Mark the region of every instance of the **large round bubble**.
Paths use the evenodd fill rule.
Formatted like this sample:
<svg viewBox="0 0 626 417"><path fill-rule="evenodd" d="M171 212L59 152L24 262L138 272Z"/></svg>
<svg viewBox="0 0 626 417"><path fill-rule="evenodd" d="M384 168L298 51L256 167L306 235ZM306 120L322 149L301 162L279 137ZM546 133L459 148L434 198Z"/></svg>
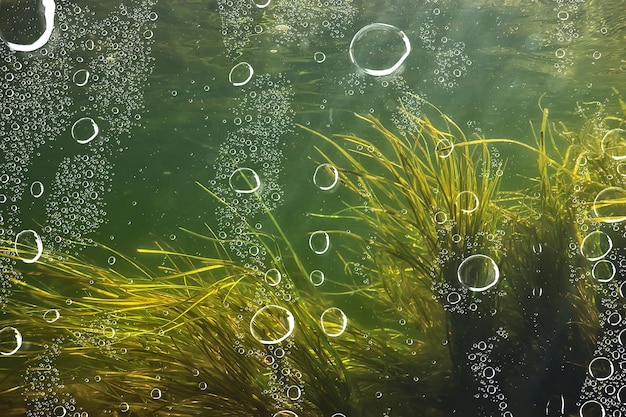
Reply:
<svg viewBox="0 0 626 417"><path fill-rule="evenodd" d="M383 23L373 23L360 29L354 36L350 44L349 51L349 55L352 62L355 66L367 74L375 76L381 76L390 75L402 65L410 53L411 49L410 41L404 32L394 26Z"/></svg>
<svg viewBox="0 0 626 417"><path fill-rule="evenodd" d="M457 276L460 283L472 291L484 291L496 285L500 275L498 266L493 259L488 256L480 254L476 254L468 257L459 265L457 272Z"/></svg>

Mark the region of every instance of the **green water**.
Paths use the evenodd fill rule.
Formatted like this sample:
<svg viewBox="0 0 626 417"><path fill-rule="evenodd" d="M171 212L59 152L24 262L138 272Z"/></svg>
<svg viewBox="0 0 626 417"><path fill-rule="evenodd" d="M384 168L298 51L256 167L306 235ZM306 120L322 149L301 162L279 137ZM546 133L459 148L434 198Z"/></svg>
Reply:
<svg viewBox="0 0 626 417"><path fill-rule="evenodd" d="M529 278L552 268L588 278L608 267L610 278L577 305L589 305L590 344L571 355L563 353L578 341L571 331L569 287L540 299L540 287L509 286L506 275L495 288L476 291L486 311L508 308L496 298L496 291L526 291L538 300L535 317L522 301L519 315L496 330L470 313L442 309L452 289L434 286L447 326L433 337L411 320L400 304L376 304L364 294L381 287L362 245L345 231L373 240L377 231L357 220L328 217L365 201L322 171L315 173L326 153L331 160L343 160L337 149L300 126L328 135L353 133L371 141L387 156L392 146L353 114L372 115L397 134L414 129L399 104L418 116L437 117L430 103L455 121L468 138L506 138L535 147L545 108L555 130L578 132L589 119L623 115L618 95L625 92L626 2L581 0L529 1L450 1L258 0L94 2L0 0L0 150L0 225L6 253L2 260L0 410L7 415L50 416L120 415L415 416L621 416L626 414L625 313L620 284L625 273L623 220L590 226L611 233L611 248L604 254L602 241L591 243L591 255L580 248L582 238L545 251ZM254 291L233 303L242 309L215 306L215 320L233 331L222 334L221 349L244 350L241 363L253 363L269 349L285 349L293 359L302 351L327 348L312 345L313 335L335 341L343 337L342 322L356 343L338 355L341 361L372 367L372 379L353 386L331 372L323 385L297 359L281 361L275 376L269 368L255 374L264 390L212 395L210 363L196 357L169 367L187 369L185 376L142 359L151 336L160 352L156 306L145 307L146 329L133 340L132 319L113 319L121 305L112 302L92 318L86 297L117 292L125 278L98 286L99 278L68 280L38 275L38 264L71 255L123 277L138 275L132 259L161 277L158 266L172 266L164 256L138 253L137 249L159 246L199 257L223 257L262 272L276 268L291 284L273 286L286 309L262 309L275 298ZM536 184L538 154L517 145L494 143L487 147L493 161L502 163L501 189L521 192ZM273 344L262 338L286 332L293 302L320 307L311 315L327 314L315 332L299 321L296 334ZM133 351L149 385L166 393L124 391L124 364L132 364ZM92 340L75 334L86 328L113 332L105 344L115 350L74 351ZM285 265L273 258L247 228L283 238L291 244L278 243ZM14 241L35 247L40 237L43 257L32 265L12 256ZM527 349L507 345L506 338L527 326L536 337ZM607 184L622 189L621 155L613 160L618 170ZM442 365L455 350L465 346L462 364ZM312 287L306 273L323 271L325 283ZM226 249L216 252L215 243L193 234L210 235L209 227ZM207 386L197 388L193 364L202 370ZM255 322L255 312L278 327L272 331ZM568 255L584 256L591 262L585 271ZM61 311L59 322L47 323L53 307ZM59 297L39 298L38 285ZM14 353L15 329L24 341ZM502 241L515 241L520 236L503 232ZM531 241L517 247L540 253ZM12 275L34 287L23 288L11 280ZM245 408L255 398L268 407ZM625 138L620 130L614 132L620 149ZM410 305L431 305L420 298L417 294ZM208 316L214 307L207 301L201 305ZM481 243L471 253L494 249ZM202 339L202 326L188 337ZM424 342L424 352L406 346ZM321 232L330 231L328 251ZM187 392L164 387L194 386ZM566 141L550 155L566 151ZM500 268L514 262L501 257ZM178 270L192 269L180 260ZM40 39L43 46L28 49ZM54 23L46 18L54 10Z"/></svg>

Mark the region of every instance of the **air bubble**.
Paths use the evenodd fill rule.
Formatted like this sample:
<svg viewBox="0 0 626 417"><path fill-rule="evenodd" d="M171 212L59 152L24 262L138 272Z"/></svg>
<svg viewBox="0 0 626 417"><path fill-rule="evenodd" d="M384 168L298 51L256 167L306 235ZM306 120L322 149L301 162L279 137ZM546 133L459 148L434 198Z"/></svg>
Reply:
<svg viewBox="0 0 626 417"><path fill-rule="evenodd" d="M595 198L593 204L593 211L598 220L605 223L616 223L626 220L626 190L618 187L608 187L599 192Z"/></svg>
<svg viewBox="0 0 626 417"><path fill-rule="evenodd" d="M336 167L332 165L327 163L323 163L316 168L313 177L313 181L316 186L322 190L326 191L331 189L335 187L338 182L339 178L339 173Z"/></svg>
<svg viewBox="0 0 626 417"><path fill-rule="evenodd" d="M404 32L394 26L383 23L373 23L362 28L355 34L351 41L349 48L349 55L352 62L355 66L367 74L375 76L381 76L390 75L400 67L411 52L411 47L409 39Z"/></svg>
<svg viewBox="0 0 626 417"><path fill-rule="evenodd" d="M332 337L337 337L341 335L345 332L347 325L348 319L344 312L340 309L336 307L332 307L325 310L322 314L320 318L321 325L322 329L327 336Z"/></svg>
<svg viewBox="0 0 626 417"><path fill-rule="evenodd" d="M237 64L232 68L229 74L228 78L232 85L237 87L242 86L246 84L251 80L254 73L253 67L249 63L244 61Z"/></svg>
<svg viewBox="0 0 626 417"><path fill-rule="evenodd" d="M276 286L280 284L282 278L282 274L275 268L273 268L266 271L264 278L267 283L271 286Z"/></svg>
<svg viewBox="0 0 626 417"><path fill-rule="evenodd" d="M324 231L317 231L310 234L309 240L309 247L314 253L319 255L327 252L330 246L330 239L328 233Z"/></svg>
<svg viewBox="0 0 626 417"><path fill-rule="evenodd" d="M585 236L580 247L581 254L591 261L596 261L602 259L609 253L613 246L612 239L605 233L601 231L594 231Z"/></svg>
<svg viewBox="0 0 626 417"><path fill-rule="evenodd" d="M322 285L325 279L325 275L322 271L318 270L314 270L310 272L309 277L310 281L314 286L318 286Z"/></svg>
<svg viewBox="0 0 626 417"><path fill-rule="evenodd" d="M232 190L238 193L246 194L249 193L253 193L259 190L261 185L260 179L258 175L253 169L249 168L239 168L232 173L229 178L229 184Z"/></svg>
<svg viewBox="0 0 626 417"><path fill-rule="evenodd" d="M99 131L99 127L93 119L89 117L83 117L75 122L72 126L71 131L72 136L78 143L82 144L86 144L90 142L97 137Z"/></svg>
<svg viewBox="0 0 626 417"><path fill-rule="evenodd" d="M479 198L474 192L470 191L462 191L456 196L455 202L463 213L471 213L477 210L479 206Z"/></svg>
<svg viewBox="0 0 626 417"><path fill-rule="evenodd" d="M56 6L54 0L42 0L41 3L44 9L44 13L45 27L43 32L39 38L34 42L30 44L19 44L5 41L9 48L15 51L29 52L34 51L42 47L47 43L51 36L54 28L54 24L55 10Z"/></svg>
<svg viewBox="0 0 626 417"><path fill-rule="evenodd" d="M0 355L5 356L10 356L14 354L21 348L22 344L22 336L20 332L14 327L8 326L0 329Z"/></svg>
<svg viewBox="0 0 626 417"><path fill-rule="evenodd" d="M29 230L23 230L16 235L14 246L15 250L19 258L25 263L35 263L41 256L43 252L43 244L39 235L33 230L27 229ZM35 251L34 256L31 248L34 246L36 249L36 253Z"/></svg>
<svg viewBox="0 0 626 417"><path fill-rule="evenodd" d="M460 283L472 291L484 291L496 285L499 279L499 268L493 259L488 256L481 254L476 254L468 257L460 264L457 270L457 276Z"/></svg>
<svg viewBox="0 0 626 417"><path fill-rule="evenodd" d="M266 305L260 309L255 313L250 321L250 332L260 343L268 345L280 343L289 337L292 333L295 326L295 322L293 314L285 308L277 305Z"/></svg>

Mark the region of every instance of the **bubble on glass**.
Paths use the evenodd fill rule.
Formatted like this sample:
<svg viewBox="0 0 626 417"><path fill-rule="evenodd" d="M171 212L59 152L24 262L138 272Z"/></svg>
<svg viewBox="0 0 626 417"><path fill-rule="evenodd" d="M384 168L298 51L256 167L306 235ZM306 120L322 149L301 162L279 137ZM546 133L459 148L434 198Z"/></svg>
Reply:
<svg viewBox="0 0 626 417"><path fill-rule="evenodd" d="M608 316L607 321L610 325L615 326L621 323L622 319L622 317L620 313L616 312Z"/></svg>
<svg viewBox="0 0 626 417"><path fill-rule="evenodd" d="M21 348L22 344L22 336L19 330L14 327L8 326L0 329L0 355L5 356L11 356L17 352Z"/></svg>
<svg viewBox="0 0 626 417"><path fill-rule="evenodd" d="M295 322L293 314L285 308L277 305L266 305L259 309L253 316L250 321L250 331L253 337L261 343L267 345L277 344L287 339L293 332L295 326Z"/></svg>
<svg viewBox="0 0 626 417"><path fill-rule="evenodd" d="M80 87L85 86L88 82L90 77L90 73L88 70L84 69L79 69L73 74L72 79L75 84L76 85Z"/></svg>
<svg viewBox="0 0 626 417"><path fill-rule="evenodd" d="M626 404L626 386L621 386L617 392L616 397L618 401L622 404ZM621 414L617 415L620 417L623 415Z"/></svg>
<svg viewBox="0 0 626 417"><path fill-rule="evenodd" d="M232 190L238 193L245 194L249 193L253 193L259 190L261 186L261 181L257 173L253 169L249 168L239 168L232 172L229 178L229 184Z"/></svg>
<svg viewBox="0 0 626 417"><path fill-rule="evenodd" d="M310 272L309 277L310 281L314 286L318 286L322 285L325 279L325 273L319 270L314 270Z"/></svg>
<svg viewBox="0 0 626 417"><path fill-rule="evenodd" d="M564 58L566 55L566 51L562 48L558 48L555 52L556 57L560 59Z"/></svg>
<svg viewBox="0 0 626 417"><path fill-rule="evenodd" d="M56 406L53 410L53 416L58 417L64 417L67 413L67 411L65 407L63 406Z"/></svg>
<svg viewBox="0 0 626 417"><path fill-rule="evenodd" d="M254 73L253 67L249 63L244 61L239 63L232 67L228 77L229 81L232 85L237 87L246 85L252 78Z"/></svg>
<svg viewBox="0 0 626 417"><path fill-rule="evenodd" d="M324 52L318 51L314 53L314 60L318 63L322 63L326 60L326 56Z"/></svg>
<svg viewBox="0 0 626 417"><path fill-rule="evenodd" d="M435 150L438 156L443 159L448 157L449 156L450 156L454 149L454 145L453 142L448 139L444 138L445 139L440 139L435 146Z"/></svg>
<svg viewBox="0 0 626 417"><path fill-rule="evenodd" d="M162 395L162 393L161 389L157 388L153 388L150 393L150 397L154 400L158 400L161 399Z"/></svg>
<svg viewBox="0 0 626 417"><path fill-rule="evenodd" d="M314 171L313 180L314 184L320 189L325 191L333 189L337 185L339 178L339 173L336 167L332 165L327 163L323 163L318 166Z"/></svg>
<svg viewBox="0 0 626 417"><path fill-rule="evenodd" d="M454 200L456 204L460 209L464 213L471 213L477 210L479 206L479 198L474 192L470 191L461 191Z"/></svg>
<svg viewBox="0 0 626 417"><path fill-rule="evenodd" d="M367 74L375 76L381 76L390 75L402 65L411 51L411 46L408 38L405 33L396 27L385 23L372 23L360 29L354 36L351 41L349 48L349 55L352 62L355 66Z"/></svg>
<svg viewBox="0 0 626 417"><path fill-rule="evenodd" d="M607 282L611 281L614 277L616 273L616 268L612 261L606 260L598 260L594 265L592 269L592 277L599 282Z"/></svg>
<svg viewBox="0 0 626 417"><path fill-rule="evenodd" d="M446 213L442 211L439 211L434 214L434 219L437 224L444 224L447 220L447 215Z"/></svg>
<svg viewBox="0 0 626 417"><path fill-rule="evenodd" d="M309 246L312 251L316 254L320 255L326 253L330 246L330 239L328 233L324 231L316 231L311 233L309 237Z"/></svg>
<svg viewBox="0 0 626 417"><path fill-rule="evenodd" d="M30 192L31 194L34 198L38 198L42 196L44 192L44 186L42 182L40 181L33 181L31 184L30 188Z"/></svg>
<svg viewBox="0 0 626 417"><path fill-rule="evenodd" d="M341 413L336 413L331 416L332 417L346 417L345 414Z"/></svg>
<svg viewBox="0 0 626 417"><path fill-rule="evenodd" d="M268 1L262 0L253 0L254 5L258 8L265 8L269 6L271 2L271 0L266 0Z"/></svg>
<svg viewBox="0 0 626 417"><path fill-rule="evenodd" d="M23 230L18 233L15 239L14 246L17 256L25 263L34 263L38 261L43 252L43 243L38 233L30 229ZM33 252L33 247L36 250Z"/></svg>
<svg viewBox="0 0 626 417"><path fill-rule="evenodd" d="M602 231L593 231L584 237L580 247L581 254L590 261L597 261L605 257L611 250L613 246L612 238Z"/></svg>
<svg viewBox="0 0 626 417"><path fill-rule="evenodd" d="M119 408L122 413L127 413L130 409L130 405L127 403L126 402L122 402L121 404L120 402Z"/></svg>
<svg viewBox="0 0 626 417"><path fill-rule="evenodd" d="M600 59L602 54L601 53L601 52L596 50L596 51L593 52L592 57L596 60Z"/></svg>
<svg viewBox="0 0 626 417"><path fill-rule="evenodd" d="M604 134L601 143L601 148L604 153L608 156L614 160L621 160L626 159L626 130L620 128L616 128L608 131Z"/></svg>
<svg viewBox="0 0 626 417"><path fill-rule="evenodd" d="M492 379L495 377L496 373L495 369L493 367L489 366L488 366L483 369L483 377L485 377L487 379Z"/></svg>
<svg viewBox="0 0 626 417"><path fill-rule="evenodd" d="M31 52L41 48L46 45L50 38L54 29L55 11L56 5L54 0L42 0L41 4L43 7L43 12L45 25L43 33L33 42L29 44L21 44L10 42L7 40L3 39L7 46L14 51L27 52Z"/></svg>
<svg viewBox="0 0 626 417"><path fill-rule="evenodd" d="M288 387L286 392L287 396L291 401L295 401L301 398L302 393L301 388L296 385L292 385Z"/></svg>
<svg viewBox="0 0 626 417"><path fill-rule="evenodd" d="M320 320L322 329L327 336L332 337L337 337L342 335L345 331L347 327L348 319L344 312L340 309L336 307L332 307L325 310L321 315Z"/></svg>
<svg viewBox="0 0 626 417"><path fill-rule="evenodd" d="M53 323L57 321L60 317L60 312L56 309L49 309L44 312L43 316L43 320L47 322L48 323Z"/></svg>
<svg viewBox="0 0 626 417"><path fill-rule="evenodd" d="M500 275L499 269L495 261L489 256L481 254L475 254L468 257L462 261L457 270L457 277L459 282L468 289L478 292L484 291L496 285L499 279Z"/></svg>
<svg viewBox="0 0 626 417"><path fill-rule="evenodd" d="M446 297L447 302L451 304L452 305L454 305L460 302L461 300L461 296L458 292L454 291L451 291Z"/></svg>
<svg viewBox="0 0 626 417"><path fill-rule="evenodd" d="M295 412L288 410L282 410L272 415L274 416L271 417L298 417L298 416Z"/></svg>
<svg viewBox="0 0 626 417"><path fill-rule="evenodd" d="M599 192L595 198L593 204L593 211L598 220L605 223L617 223L626 220L626 190L619 187L607 187Z"/></svg>
<svg viewBox="0 0 626 417"><path fill-rule="evenodd" d="M92 118L88 117L83 117L78 120L72 125L71 132L72 137L80 144L86 144L90 142L97 137L99 132L99 128L96 122Z"/></svg>
<svg viewBox="0 0 626 417"><path fill-rule="evenodd" d="M601 357L596 357L589 363L588 370L589 374L595 379L599 381L603 381L609 379L614 373L614 366L611 360L606 357L600 356Z"/></svg>
<svg viewBox="0 0 626 417"><path fill-rule="evenodd" d="M582 404L579 410L579 417L606 417L606 411L604 407L600 402L593 400L589 400Z"/></svg>
<svg viewBox="0 0 626 417"><path fill-rule="evenodd" d="M277 269L276 268L272 268L267 271L266 272L264 278L268 285L273 286L277 286L281 283L282 276L281 272Z"/></svg>

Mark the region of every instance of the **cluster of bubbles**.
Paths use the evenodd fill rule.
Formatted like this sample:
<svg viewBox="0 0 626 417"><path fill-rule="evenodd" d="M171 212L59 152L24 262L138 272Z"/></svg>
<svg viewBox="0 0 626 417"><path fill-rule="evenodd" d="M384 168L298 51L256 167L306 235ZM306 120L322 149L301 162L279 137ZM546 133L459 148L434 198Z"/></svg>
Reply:
<svg viewBox="0 0 626 417"><path fill-rule="evenodd" d="M508 405L505 396L501 389L498 376L503 371L498 364L494 362L492 355L493 349L504 339L505 341L508 337L507 331L500 327L494 336L490 337L486 340L482 340L473 344L471 349L467 352L468 365L478 386L475 398L488 400L494 403L502 417L512 417L513 415L508 409Z"/></svg>
<svg viewBox="0 0 626 417"><path fill-rule="evenodd" d="M354 3L350 0L274 0L270 7L272 8L272 23L266 24L266 28L271 34L273 40L278 44L291 43L296 41L303 42L308 42L312 39L343 39L346 34L346 28L350 26L356 15L356 9Z"/></svg>
<svg viewBox="0 0 626 417"><path fill-rule="evenodd" d="M219 221L220 229L218 233L219 238L232 240L229 246L231 251L238 257L261 267L264 265L265 250L252 234L248 233L248 224L254 224L256 229L262 229L261 216L282 204L284 191L281 182L281 167L284 159L281 147L286 135L293 131L293 111L291 107L293 96L289 81L282 75L275 76L265 75L256 76L250 83L240 87L239 106L234 110L234 128L228 132L225 141L220 145L219 154L215 162L215 178L208 183L218 197L227 202L230 206L217 208L216 216Z"/></svg>
<svg viewBox="0 0 626 417"><path fill-rule="evenodd" d="M446 89L453 89L458 86L459 80L467 74L468 67L472 65L472 61L467 54L464 42L455 40L450 37L451 20L448 8L456 7L455 2L448 3L438 0L428 0L424 3L426 7L419 30L419 38L424 49L435 56L435 67L432 72L431 79L434 84Z"/></svg>
<svg viewBox="0 0 626 417"><path fill-rule="evenodd" d="M576 25L580 20L580 13L579 8L586 0L561 0L557 2L553 11L555 15L555 25L554 32L551 36L555 49L554 53L556 58L554 67L557 72L564 72L574 64L574 58L572 52L568 50L568 46L577 41L580 35L579 30Z"/></svg>
<svg viewBox="0 0 626 417"><path fill-rule="evenodd" d="M3 104L0 114L0 148L3 156L0 162L0 222L3 240L15 240L16 254L26 263L34 263L46 250L77 250L90 241L91 236L106 221L105 198L112 185L113 158L124 150L132 128L140 123L143 106L143 90L152 68L151 48L154 22L158 17L152 10L153 0L138 2L131 6L121 5L103 17L85 6L79 6L67 1L44 0L41 4L45 15L45 26L40 37L36 28L28 28L34 33L22 33L22 37L36 40L31 44L12 43L12 39L2 39L0 46L0 99ZM74 398L60 393L64 385L56 365L63 340L49 341L44 352L24 371L24 392L29 416L61 416L79 413ZM20 276L12 270L14 263L3 258L1 285L3 292L1 302L10 292L10 276ZM61 316L58 310L52 309L45 312L42 318L46 323L53 323ZM25 224L25 212L28 208L35 214L37 226ZM19 14L19 10L5 9L4 12ZM26 244L37 251L24 249ZM23 335L27 341L32 335Z"/></svg>
<svg viewBox="0 0 626 417"><path fill-rule="evenodd" d="M60 354L64 340L59 337L47 343L44 347L46 351L34 360L33 363L27 366L23 374L24 383L26 387L24 394L27 407L26 414L28 417L57 416L72 415L69 413L78 412L82 409L78 405L77 407L75 398L68 392L63 392L63 381L59 371L56 366L56 360ZM40 394L47 393L43 396Z"/></svg>
<svg viewBox="0 0 626 417"><path fill-rule="evenodd" d="M73 332L71 337L74 344L78 346L84 346L97 347L101 354L110 358L114 359L118 358L119 353L114 346L119 341L118 330L118 321L114 318L108 318L102 317L88 322L81 326L81 330Z"/></svg>
<svg viewBox="0 0 626 417"><path fill-rule="evenodd" d="M106 222L106 212L104 208L104 197L109 186L112 166L108 159L99 154L84 154L63 158L54 177L49 186L51 191L48 195L49 201L45 208L47 221L43 229L44 233L43 238L47 248L54 248L58 250L67 250L72 248L78 243L88 243L93 232L97 231L102 224Z"/></svg>
<svg viewBox="0 0 626 417"><path fill-rule="evenodd" d="M228 55L232 57L236 55L239 51L249 44L251 37L263 30L262 26L256 23L261 18L261 14L257 9L252 1L218 0L217 3L221 21L221 32L223 41Z"/></svg>

